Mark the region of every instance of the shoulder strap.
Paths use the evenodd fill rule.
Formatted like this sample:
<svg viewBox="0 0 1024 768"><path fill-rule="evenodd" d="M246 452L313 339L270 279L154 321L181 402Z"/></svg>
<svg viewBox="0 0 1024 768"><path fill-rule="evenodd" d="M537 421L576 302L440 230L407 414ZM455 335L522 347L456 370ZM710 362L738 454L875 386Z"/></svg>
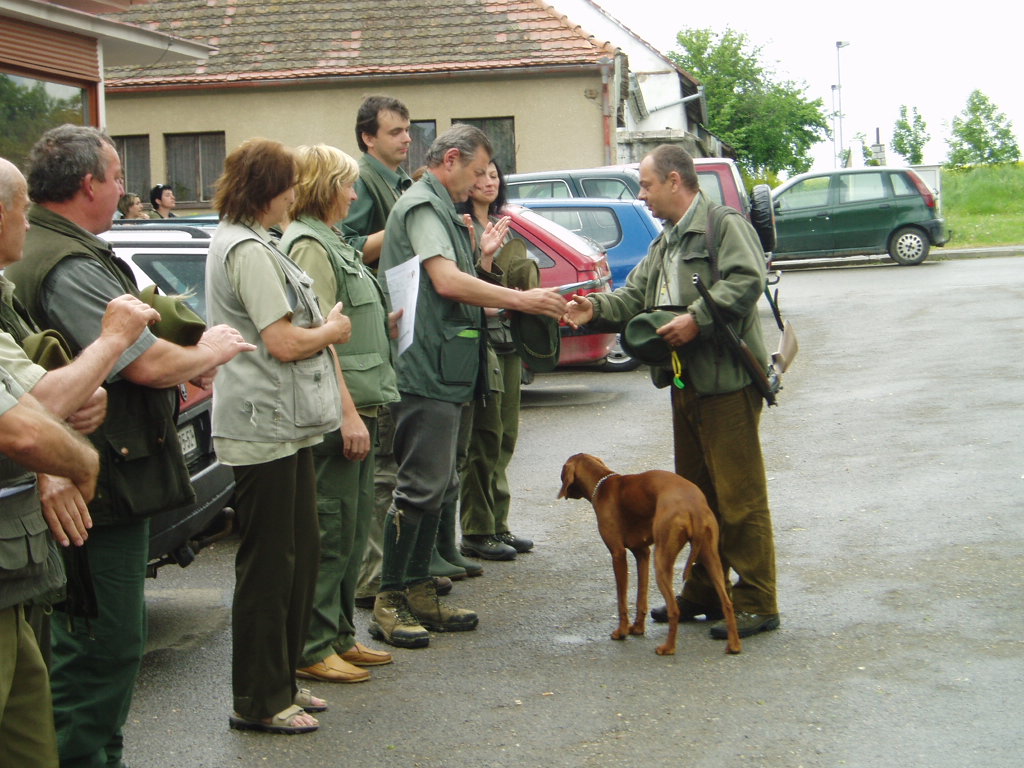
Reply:
<svg viewBox="0 0 1024 768"><path fill-rule="evenodd" d="M712 275L712 284L718 282L721 277L717 259L717 233L716 231L719 214L720 206L711 203L708 208L706 230L705 234L706 250L709 256Z"/></svg>

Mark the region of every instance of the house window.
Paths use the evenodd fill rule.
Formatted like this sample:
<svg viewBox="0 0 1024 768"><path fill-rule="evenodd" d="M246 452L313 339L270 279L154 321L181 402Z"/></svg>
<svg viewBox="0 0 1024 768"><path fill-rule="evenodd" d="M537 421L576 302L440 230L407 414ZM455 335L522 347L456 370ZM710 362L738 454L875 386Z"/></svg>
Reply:
<svg viewBox="0 0 1024 768"><path fill-rule="evenodd" d="M215 182L222 172L225 158L225 133L212 133L165 135L167 162L167 178L165 182L173 187L175 196L179 203L206 203L213 199Z"/></svg>
<svg viewBox="0 0 1024 768"><path fill-rule="evenodd" d="M90 125L88 88L54 81L48 78L37 78L0 71L0 103L3 107L0 111L0 156L20 165L32 147L45 131L63 124Z"/></svg>
<svg viewBox="0 0 1024 768"><path fill-rule="evenodd" d="M504 174L516 173L516 148L514 122L514 117L501 117L499 118L457 118L452 122L470 124L480 129L487 134L494 148L494 158L501 168Z"/></svg>
<svg viewBox="0 0 1024 768"><path fill-rule="evenodd" d="M112 137L122 164L126 192L137 194L144 202L148 200L148 192L151 187L149 140L148 134L138 136L116 136Z"/></svg>
<svg viewBox="0 0 1024 768"><path fill-rule="evenodd" d="M421 121L411 121L409 133L412 139L406 161L404 165L406 171L411 174L424 165L427 151L437 135L435 120L423 120Z"/></svg>

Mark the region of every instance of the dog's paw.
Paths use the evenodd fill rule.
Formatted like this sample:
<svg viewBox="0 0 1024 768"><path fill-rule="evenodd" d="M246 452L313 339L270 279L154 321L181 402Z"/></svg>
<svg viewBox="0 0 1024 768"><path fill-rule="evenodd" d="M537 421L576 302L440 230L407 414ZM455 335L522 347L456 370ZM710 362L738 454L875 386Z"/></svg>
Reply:
<svg viewBox="0 0 1024 768"><path fill-rule="evenodd" d="M663 656L666 655L675 655L675 647L670 645L666 643L657 647L656 650L657 655Z"/></svg>
<svg viewBox="0 0 1024 768"><path fill-rule="evenodd" d="M620 627L611 633L610 637L614 640L625 640L628 635L627 631Z"/></svg>
<svg viewBox="0 0 1024 768"><path fill-rule="evenodd" d="M629 634L634 635L645 635L645 623L641 622L632 624L629 629Z"/></svg>

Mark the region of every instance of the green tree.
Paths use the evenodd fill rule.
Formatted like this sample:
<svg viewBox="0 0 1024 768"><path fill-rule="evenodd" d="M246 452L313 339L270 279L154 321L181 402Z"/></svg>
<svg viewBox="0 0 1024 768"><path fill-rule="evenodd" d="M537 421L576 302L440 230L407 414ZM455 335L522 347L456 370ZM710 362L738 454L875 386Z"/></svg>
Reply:
<svg viewBox="0 0 1024 768"><path fill-rule="evenodd" d="M920 165L923 161L923 149L931 137L927 132L927 125L917 111L916 107L912 108L912 113L908 115L908 109L906 105L901 105L899 118L894 125L892 141L893 150L905 159L909 165Z"/></svg>
<svg viewBox="0 0 1024 768"><path fill-rule="evenodd" d="M948 163L953 166L986 165L1014 162L1020 160L1020 153L1011 122L980 90L974 90L968 98L967 104L962 113L953 118L951 138L947 142L949 146Z"/></svg>
<svg viewBox="0 0 1024 768"><path fill-rule="evenodd" d="M762 48L751 45L746 35L727 28L722 34L709 29L684 29L676 35L680 50L667 53L670 59L699 80L704 86L708 112L707 128L736 150L739 163L752 177L765 178L784 170L795 174L808 170L811 164L810 149L829 134L822 99L808 100L805 94L806 88L789 81L775 81L775 74L760 61Z"/></svg>
<svg viewBox="0 0 1024 768"><path fill-rule="evenodd" d="M25 79L17 80L5 74L0 74L0 155L16 165L22 165L29 150L46 130L62 123L70 122L78 124L82 122L80 100L55 98L47 94L44 82Z"/></svg>

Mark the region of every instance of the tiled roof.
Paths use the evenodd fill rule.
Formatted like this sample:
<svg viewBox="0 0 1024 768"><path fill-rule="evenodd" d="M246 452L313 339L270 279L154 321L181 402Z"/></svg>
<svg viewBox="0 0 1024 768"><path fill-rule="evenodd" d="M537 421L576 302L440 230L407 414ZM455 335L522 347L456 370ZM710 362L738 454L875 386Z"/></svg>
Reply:
<svg viewBox="0 0 1024 768"><path fill-rule="evenodd" d="M339 76L403 75L516 68L592 66L601 59L616 55L617 48L593 38L542 0L156 0L110 18L218 47L219 51L204 62L154 64L143 69L107 69L108 88L171 85L207 85Z"/></svg>

